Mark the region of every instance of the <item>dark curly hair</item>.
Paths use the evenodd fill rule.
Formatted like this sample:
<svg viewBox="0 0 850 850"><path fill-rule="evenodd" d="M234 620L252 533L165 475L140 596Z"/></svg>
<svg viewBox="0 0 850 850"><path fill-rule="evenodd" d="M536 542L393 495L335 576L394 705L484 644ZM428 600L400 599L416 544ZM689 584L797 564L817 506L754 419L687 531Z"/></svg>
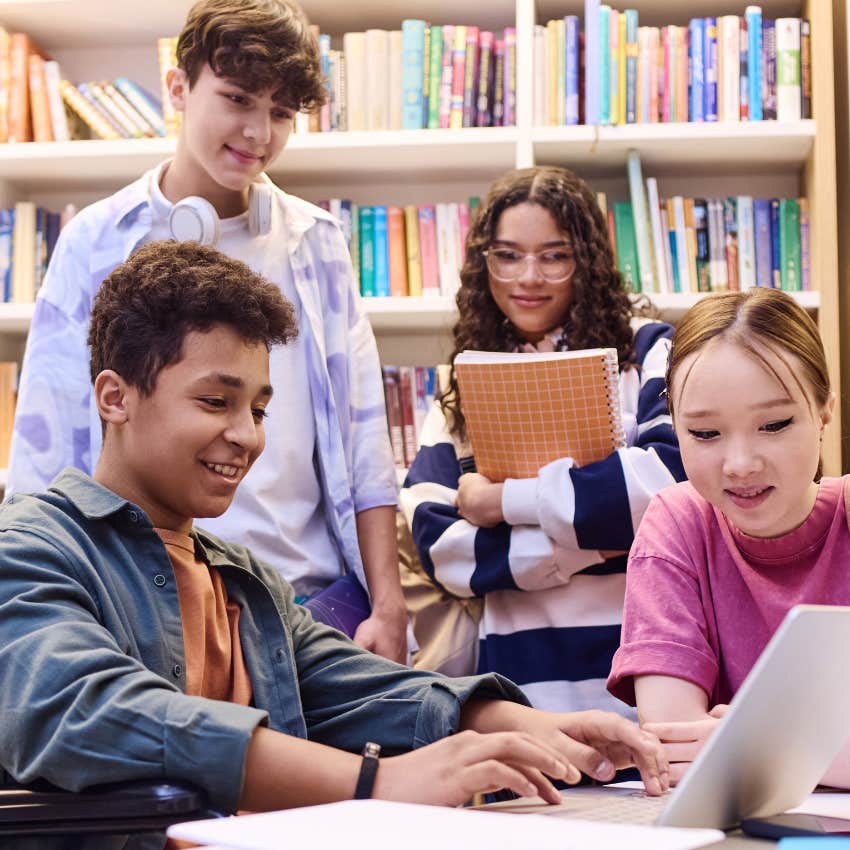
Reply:
<svg viewBox="0 0 850 850"><path fill-rule="evenodd" d="M572 281L572 301L563 320L564 330L558 349L616 347L621 368L627 368L633 360L633 333L630 326L633 310L623 278L616 268L608 234L607 224L593 192L583 180L567 169L549 166L508 171L493 184L478 211L467 237L460 287L456 299L460 317L453 329L454 345L449 385L440 397L440 404L448 420L451 433L464 440L466 434L454 364L455 357L465 349L511 351L521 342L519 334L497 305L491 293L484 252L492 243L501 214L508 208L528 202L540 205L551 213L559 230L569 236L575 256L576 266Z"/></svg>
<svg viewBox="0 0 850 850"><path fill-rule="evenodd" d="M322 73L317 42L300 7L289 0L199 0L190 10L176 47L177 64L188 76L190 88L195 84L204 65L208 64L217 76L233 81L250 93L271 89L275 100L295 110L313 111L323 105L326 99L325 81Z"/></svg>
<svg viewBox="0 0 850 850"><path fill-rule="evenodd" d="M153 392L160 370L180 360L184 338L192 331L207 331L217 325L232 327L246 343L266 345L284 344L298 336L293 306L283 297L279 288L254 272L243 263L229 258L215 249L192 242L161 241L144 244L106 278L94 300L88 337L92 383L101 370L111 369L146 396Z"/></svg>

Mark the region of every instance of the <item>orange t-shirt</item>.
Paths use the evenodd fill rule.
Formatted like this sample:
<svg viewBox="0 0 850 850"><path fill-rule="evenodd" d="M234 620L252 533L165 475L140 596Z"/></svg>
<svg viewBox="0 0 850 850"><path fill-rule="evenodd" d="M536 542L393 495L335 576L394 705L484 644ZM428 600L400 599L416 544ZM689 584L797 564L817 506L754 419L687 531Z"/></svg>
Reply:
<svg viewBox="0 0 850 850"><path fill-rule="evenodd" d="M165 546L171 561L176 579L183 630L186 672L186 694L249 706L252 698L252 687L242 652L238 626L241 609L239 605L228 600L226 589L219 573L198 557L193 539L188 535L161 528L154 528Z"/></svg>

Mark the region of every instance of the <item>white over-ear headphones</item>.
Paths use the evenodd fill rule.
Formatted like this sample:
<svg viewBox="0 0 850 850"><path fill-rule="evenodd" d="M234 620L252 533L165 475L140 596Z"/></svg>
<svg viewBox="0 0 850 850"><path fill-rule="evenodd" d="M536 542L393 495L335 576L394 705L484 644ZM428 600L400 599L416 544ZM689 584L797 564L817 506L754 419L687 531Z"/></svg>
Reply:
<svg viewBox="0 0 850 850"><path fill-rule="evenodd" d="M174 204L169 214L168 223L172 237L179 241L196 241L204 245L216 246L220 235L220 224L218 215L210 202L199 196L189 196ZM248 212L248 225L251 236L266 235L271 231L272 190L264 183L252 183L249 189Z"/></svg>

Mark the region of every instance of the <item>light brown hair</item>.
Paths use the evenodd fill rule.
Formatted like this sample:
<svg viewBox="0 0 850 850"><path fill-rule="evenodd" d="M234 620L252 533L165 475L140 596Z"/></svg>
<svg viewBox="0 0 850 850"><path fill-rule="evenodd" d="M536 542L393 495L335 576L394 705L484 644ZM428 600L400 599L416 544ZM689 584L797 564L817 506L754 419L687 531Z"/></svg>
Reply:
<svg viewBox="0 0 850 850"><path fill-rule="evenodd" d="M191 89L206 63L217 76L230 80L249 92L271 90L275 101L298 111L314 111L326 101L325 82L322 73L317 42L300 7L289 0L199 0L191 8L177 44L176 50L178 67L186 72Z"/></svg>

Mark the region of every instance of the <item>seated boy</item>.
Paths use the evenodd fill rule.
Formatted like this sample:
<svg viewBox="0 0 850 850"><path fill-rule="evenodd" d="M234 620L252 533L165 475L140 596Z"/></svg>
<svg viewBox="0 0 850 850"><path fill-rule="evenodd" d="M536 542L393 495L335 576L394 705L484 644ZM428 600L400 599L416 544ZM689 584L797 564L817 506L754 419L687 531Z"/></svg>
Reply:
<svg viewBox="0 0 850 850"><path fill-rule="evenodd" d="M476 792L503 788L558 800L548 778L577 782L580 770L604 781L625 764L636 763L653 794L666 788L666 766L657 739L616 715L596 711L560 715L530 709L514 684L496 675L455 679L406 668L363 650L337 632L314 622L276 571L254 559L250 552L193 528L193 518L221 514L264 445L267 408L271 428L286 428L288 398L270 400L269 347L292 339L296 331L292 308L276 288L241 263L196 243L158 242L143 246L108 276L94 303L89 338L94 395L104 429L104 446L93 476L66 468L43 495L17 495L0 509L0 765L20 782L42 778L70 790L110 781L157 777L188 781L204 789L212 805L223 811L271 809L352 798L361 768L360 750L371 740L384 751L370 794L382 798L458 806Z"/></svg>

